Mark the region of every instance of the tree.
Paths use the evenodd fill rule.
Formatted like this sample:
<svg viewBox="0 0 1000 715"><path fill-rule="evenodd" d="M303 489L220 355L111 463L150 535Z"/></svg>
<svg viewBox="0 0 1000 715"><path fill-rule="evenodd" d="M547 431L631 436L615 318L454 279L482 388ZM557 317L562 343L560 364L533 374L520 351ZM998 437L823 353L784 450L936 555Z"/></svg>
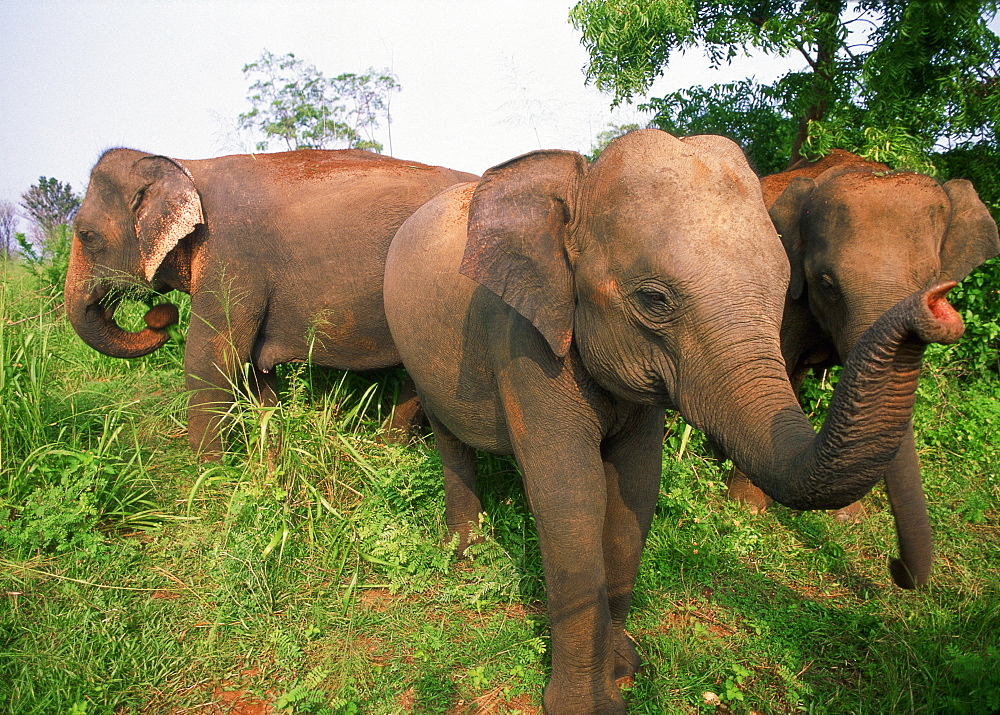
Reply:
<svg viewBox="0 0 1000 715"><path fill-rule="evenodd" d="M16 234L15 238L25 258L34 269L45 287L55 293L61 291L68 265L72 235L71 223L82 201L69 184L43 176L23 194L21 205L35 229L34 242L29 241L23 234Z"/></svg>
<svg viewBox="0 0 1000 715"><path fill-rule="evenodd" d="M740 54L802 55L806 68L790 72L768 86L749 78L735 83L689 88L649 100L645 107L656 112L653 124L674 132L717 131L740 141L763 174L778 170L789 160L819 157L835 145L877 160L934 173L933 154L979 150L997 156L997 130L1000 120L1000 39L986 24L997 13L997 1L973 0L967 2L867 0L580 0L569 14L591 56L587 75L600 89L613 92L615 105L647 90L655 78L663 74L673 53L701 45L712 68L730 62Z"/></svg>
<svg viewBox="0 0 1000 715"><path fill-rule="evenodd" d="M391 123L389 108L391 93L400 89L397 78L387 69L380 72L370 68L363 74L344 73L329 80L314 66L290 54L278 57L265 49L258 60L243 67L243 75L254 80L250 86L248 99L252 108L238 117L239 128L260 131L265 136L257 145L258 150L267 151L271 140L280 140L288 150L343 147L369 149L381 152L384 146L373 137L381 117Z"/></svg>
<svg viewBox="0 0 1000 715"><path fill-rule="evenodd" d="M26 212L28 218L43 239L50 239L58 229L71 223L81 203L81 199L72 189L68 183L63 183L54 178L41 176L37 184L32 185L22 196L21 206Z"/></svg>
<svg viewBox="0 0 1000 715"><path fill-rule="evenodd" d="M0 258L5 258L13 254L18 218L15 205L7 200L0 200Z"/></svg>
<svg viewBox="0 0 1000 715"><path fill-rule="evenodd" d="M655 78L663 74L673 53L701 46L712 68L732 61L741 54L801 55L805 66L765 85L750 77L736 82L685 88L641 105L655 113L651 124L676 134L721 133L739 142L760 174L774 173L800 158L818 158L836 146L897 168L915 169L946 179L969 178L995 217L1000 218L1000 38L987 26L999 9L994 0L581 0L569 13L591 55L587 73L600 89L613 92L613 105L647 91ZM995 364L999 334L995 318L1000 306L1000 260L989 261L949 296L967 319L966 336L954 353L973 365Z"/></svg>

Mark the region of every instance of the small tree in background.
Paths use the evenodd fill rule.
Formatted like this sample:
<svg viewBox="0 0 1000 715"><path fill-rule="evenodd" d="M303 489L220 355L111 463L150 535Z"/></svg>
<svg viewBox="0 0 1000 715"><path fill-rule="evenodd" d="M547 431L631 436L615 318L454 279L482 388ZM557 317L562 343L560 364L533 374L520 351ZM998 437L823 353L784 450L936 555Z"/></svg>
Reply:
<svg viewBox="0 0 1000 715"><path fill-rule="evenodd" d="M82 201L69 184L43 176L23 194L21 204L33 228L33 242L22 234L15 234L15 238L28 264L32 266L45 286L56 293L62 290L68 265L72 234L71 223Z"/></svg>
<svg viewBox="0 0 1000 715"><path fill-rule="evenodd" d="M259 59L243 67L244 76L253 81L249 88L248 100L252 108L238 117L239 128L261 132L265 138L256 144L259 151L266 151L273 140L283 142L286 150L337 148L356 148L382 151L383 145L375 139L374 132L382 118L391 123L389 110L391 94L401 88L397 80L386 68L380 72L370 68L363 74L345 73L330 79L315 67L289 53L280 57L264 49Z"/></svg>
<svg viewBox="0 0 1000 715"><path fill-rule="evenodd" d="M5 258L9 257L13 254L16 241L15 237L18 222L18 218L16 208L14 204L5 200L0 200L0 258Z"/></svg>
<svg viewBox="0 0 1000 715"><path fill-rule="evenodd" d="M29 190L23 193L21 205L31 222L42 237L50 237L57 228L71 223L81 203L81 198L74 192L68 183L63 183L54 178L41 176L37 184L32 185Z"/></svg>
<svg viewBox="0 0 1000 715"><path fill-rule="evenodd" d="M644 128L636 123L619 124L609 123L607 128L599 133L596 138L596 142L586 157L591 162L596 161L599 156L611 142L629 132Z"/></svg>

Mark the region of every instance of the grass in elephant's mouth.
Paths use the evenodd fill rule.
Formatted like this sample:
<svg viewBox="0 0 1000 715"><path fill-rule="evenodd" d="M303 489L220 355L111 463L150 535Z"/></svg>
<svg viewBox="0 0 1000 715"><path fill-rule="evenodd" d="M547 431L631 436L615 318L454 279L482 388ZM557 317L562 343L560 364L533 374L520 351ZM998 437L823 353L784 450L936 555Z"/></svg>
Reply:
<svg viewBox="0 0 1000 715"><path fill-rule="evenodd" d="M241 403L230 434L232 450L222 465L200 466L188 453L184 436L182 352L174 345L135 361L107 359L83 345L58 313L11 325L44 311L0 296L0 560L0 713L167 713L225 711L236 692L279 713L538 712L549 656L541 570L534 529L511 460L481 456L489 539L473 548L474 559L457 564L446 549L439 461L429 442L396 448L375 439L397 380L321 374L299 365L281 372L286 401L261 432L260 409ZM626 692L631 713L739 712L791 713L986 712L1000 708L1000 551L1000 384L994 375L963 383L932 362L918 397L916 425L936 540L935 574L928 589L904 593L890 584L885 561L895 550L891 519L881 490L868 497L868 520L845 526L822 514L800 514L778 507L754 518L724 500L724 470L712 462L698 433L685 441L683 425L675 419L665 441L663 484L628 627L648 665Z"/></svg>

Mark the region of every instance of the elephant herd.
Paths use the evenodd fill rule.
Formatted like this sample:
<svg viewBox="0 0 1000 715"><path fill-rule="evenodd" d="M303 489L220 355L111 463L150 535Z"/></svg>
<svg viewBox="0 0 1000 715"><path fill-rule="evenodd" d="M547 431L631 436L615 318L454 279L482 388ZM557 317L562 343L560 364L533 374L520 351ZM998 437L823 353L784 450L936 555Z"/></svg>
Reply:
<svg viewBox="0 0 1000 715"><path fill-rule="evenodd" d="M221 416L239 384L268 404L277 400L273 367L294 360L356 371L403 364L412 379L442 459L448 529L467 547L482 508L476 489L474 450L515 455L538 530L548 600L552 670L543 698L546 713L625 712L616 682L637 672L641 661L624 627L659 486L665 408L677 411L734 464L729 493L762 509L771 499L798 509L848 508L884 478L896 522L901 557L890 564L894 582L908 589L926 582L930 571L931 537L910 419L925 345L958 341L964 325L945 297L953 284L1000 250L996 225L970 184L896 171L842 151L759 180L736 144L719 136L680 137L645 129L614 140L593 164L573 151L536 151L491 168L481 177L358 151L304 151L183 161L126 149L111 149L97 162L77 218L65 293L69 320L86 344L108 355L134 358L162 347L178 314L168 303L152 308L140 333L120 329L113 314L123 296L180 290L190 294L192 315L185 351L189 444L205 459L219 458L223 449ZM810 368L844 364L826 421L817 434L797 402L797 390Z"/></svg>

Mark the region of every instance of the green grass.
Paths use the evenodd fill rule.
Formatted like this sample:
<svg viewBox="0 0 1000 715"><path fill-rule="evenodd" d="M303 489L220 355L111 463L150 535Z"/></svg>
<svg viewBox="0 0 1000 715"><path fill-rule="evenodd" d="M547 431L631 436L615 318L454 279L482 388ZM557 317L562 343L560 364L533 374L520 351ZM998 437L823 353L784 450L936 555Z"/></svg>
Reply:
<svg viewBox="0 0 1000 715"><path fill-rule="evenodd" d="M393 713L538 712L548 666L548 640L541 569L534 528L511 460L480 456L488 539L474 548L474 559L457 563L446 548L440 463L429 438L405 448L377 440L400 375L361 376L289 366L281 372L285 403L272 412L245 401L236 406L225 463L206 467L195 462L186 446L181 348L175 343L146 358L126 362L99 355L77 339L53 299L7 265L0 288L0 713L154 713L225 712L236 702L265 702L286 713ZM724 471L708 457L702 438L674 420L664 446L664 478L629 627L648 665L625 695L632 713L740 713L983 713L1000 708L1000 383L993 373L961 377L944 349L934 351L920 390L915 418L938 555L930 587L912 594L892 587L885 563L896 547L888 506L880 489L866 499L869 518L855 526L778 507L752 518L724 498Z"/></svg>

